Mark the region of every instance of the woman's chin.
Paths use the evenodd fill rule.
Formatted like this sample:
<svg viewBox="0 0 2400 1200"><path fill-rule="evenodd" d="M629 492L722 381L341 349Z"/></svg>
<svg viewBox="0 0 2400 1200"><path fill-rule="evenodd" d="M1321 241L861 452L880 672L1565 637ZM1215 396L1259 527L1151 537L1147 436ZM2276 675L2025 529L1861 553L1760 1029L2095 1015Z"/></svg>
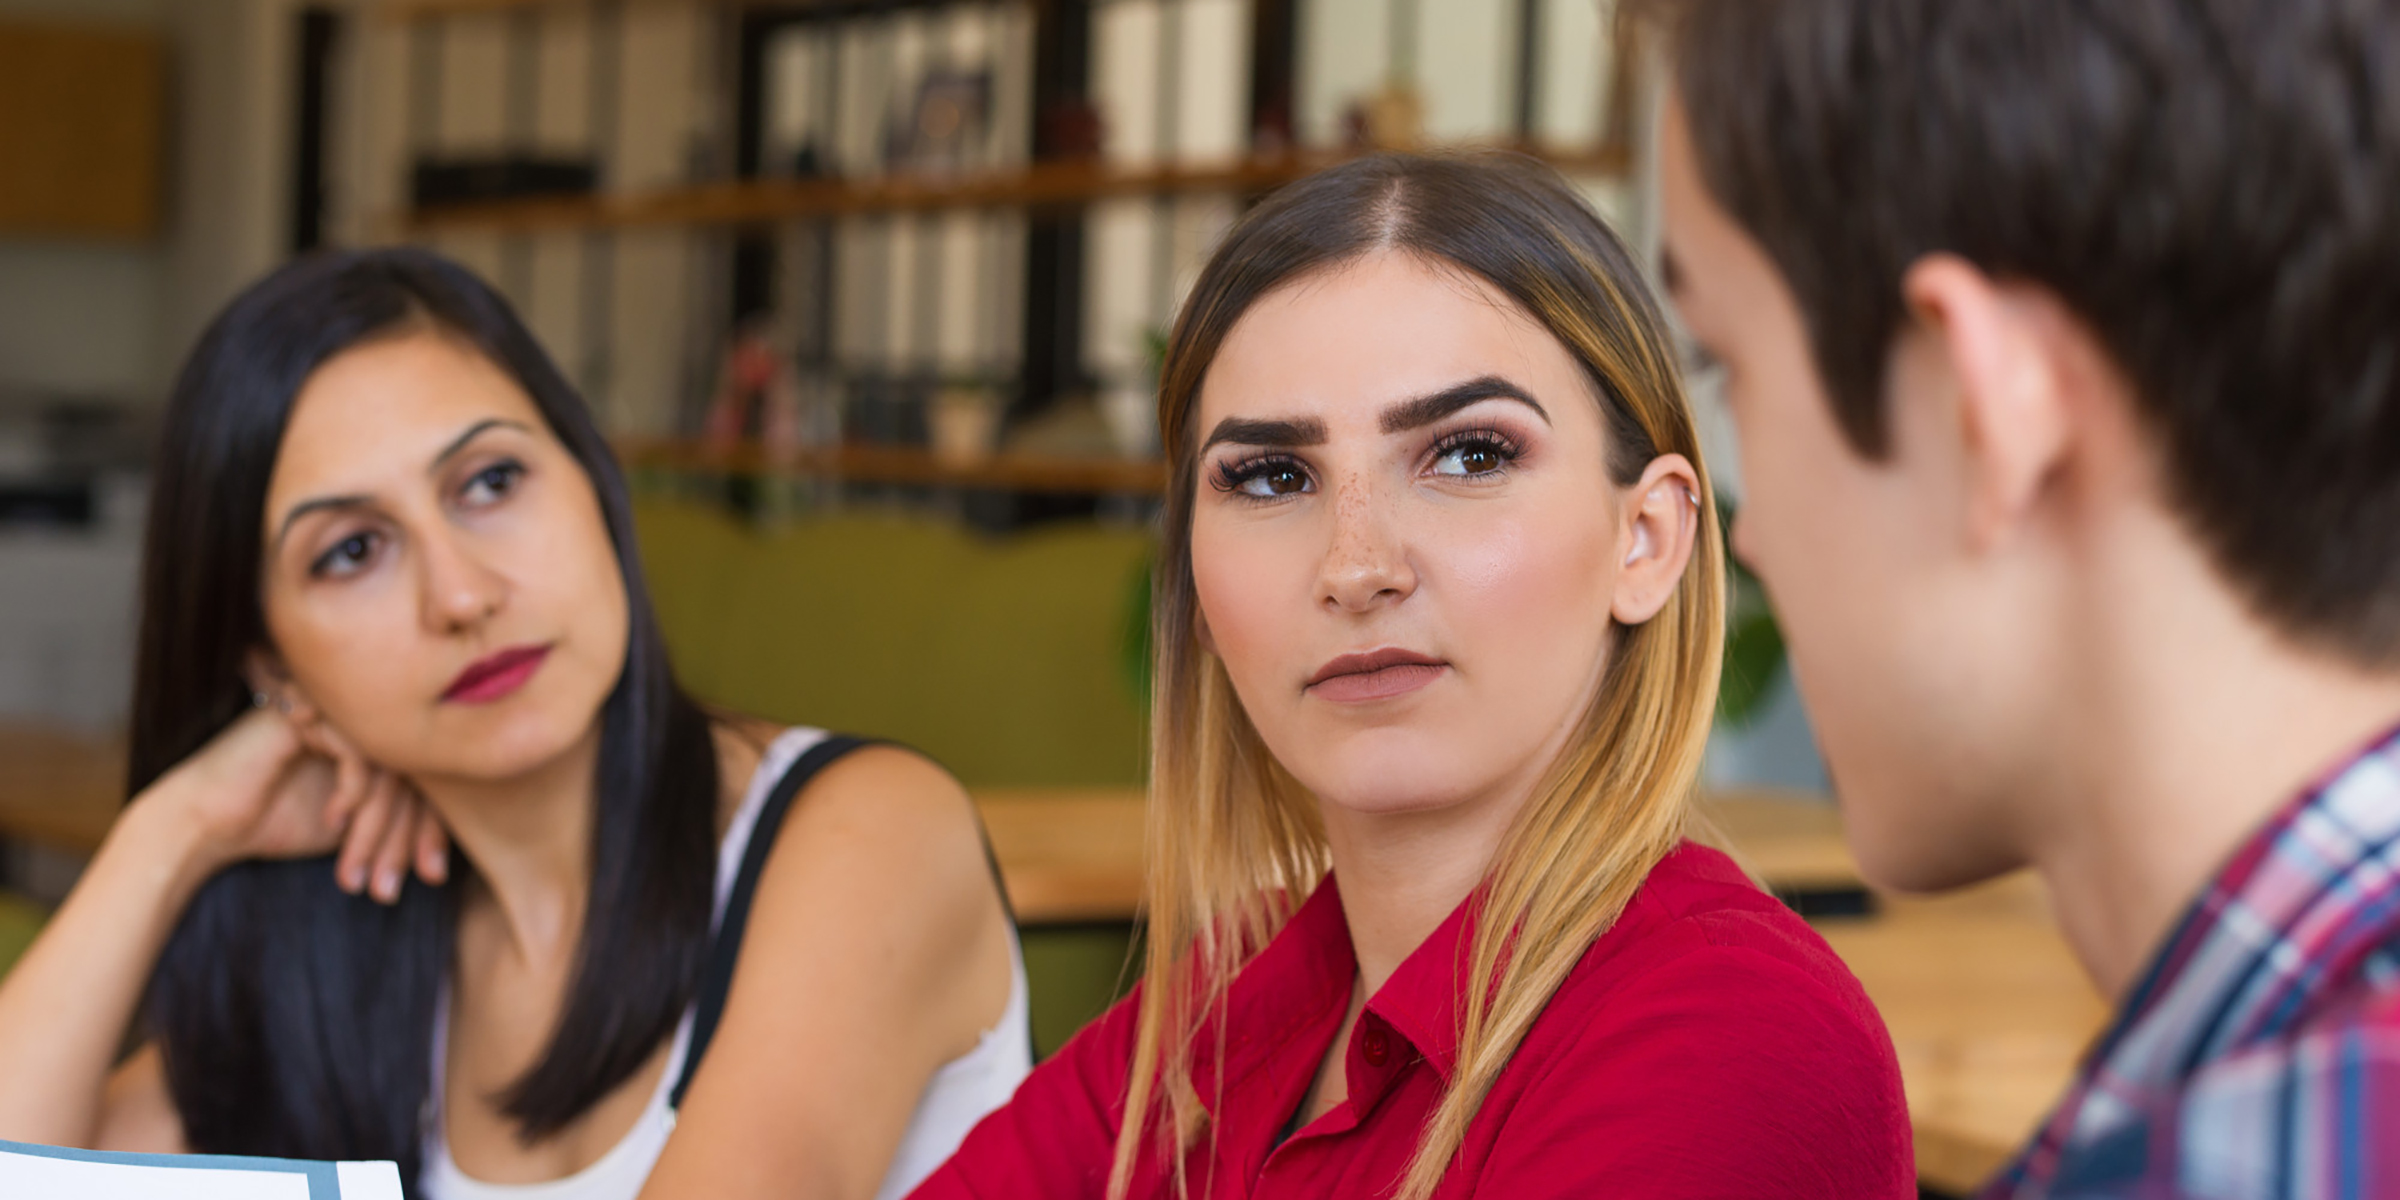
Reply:
<svg viewBox="0 0 2400 1200"><path fill-rule="evenodd" d="M1463 805L1489 788L1459 774L1456 761L1438 762L1387 756L1331 767L1322 776L1337 786L1310 788L1330 814L1335 811L1362 817L1382 817L1435 812Z"/></svg>
<svg viewBox="0 0 2400 1200"><path fill-rule="evenodd" d="M590 719L579 721L529 711L472 723L469 728L452 730L405 757L414 760L413 767L393 767L403 775L426 780L451 780L471 784L495 784L536 775L594 743L598 722Z"/></svg>

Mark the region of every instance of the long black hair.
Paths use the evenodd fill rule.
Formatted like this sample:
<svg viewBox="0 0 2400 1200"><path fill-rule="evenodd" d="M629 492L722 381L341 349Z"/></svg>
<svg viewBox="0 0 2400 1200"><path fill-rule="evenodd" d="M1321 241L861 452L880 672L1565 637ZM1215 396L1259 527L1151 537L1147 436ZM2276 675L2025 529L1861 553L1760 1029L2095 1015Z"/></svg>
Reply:
<svg viewBox="0 0 2400 1200"><path fill-rule="evenodd" d="M344 349L420 327L464 340L515 380L590 478L621 567L631 623L622 672L602 708L590 893L570 989L550 1044L501 1099L527 1139L558 1131L631 1076L672 1030L695 990L709 935L718 771L707 715L677 685L642 581L625 479L580 398L501 297L465 269L423 250L388 249L317 256L282 268L239 296L207 329L176 381L157 455L144 554L142 618L130 741L129 795L135 795L230 724L251 703L242 665L267 638L261 603L263 506L285 428L303 382ZM193 1150L313 1158L396 1160L412 1195L421 1165L420 1119L429 1095L435 1003L452 960L457 884L437 889L410 882L392 907L339 891L328 859L236 864L200 889L162 955L147 995L147 1032L161 1049L171 1093Z"/></svg>

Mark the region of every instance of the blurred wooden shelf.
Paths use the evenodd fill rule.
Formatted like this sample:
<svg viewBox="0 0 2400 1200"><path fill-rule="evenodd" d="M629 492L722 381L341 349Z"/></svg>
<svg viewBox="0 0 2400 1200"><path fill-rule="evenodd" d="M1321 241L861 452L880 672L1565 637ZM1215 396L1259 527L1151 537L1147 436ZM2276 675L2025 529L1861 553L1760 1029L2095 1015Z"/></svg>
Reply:
<svg viewBox="0 0 2400 1200"><path fill-rule="evenodd" d="M753 442L725 448L686 439L620 442L617 450L628 469L673 471L715 475L825 478L860 483L903 484L1066 494L1113 494L1156 495L1164 491L1167 468L1158 460L1046 457L1000 454L974 459L946 459L922 448L853 446L773 452Z"/></svg>
<svg viewBox="0 0 2400 1200"><path fill-rule="evenodd" d="M1304 153L1161 168L1129 169L1094 161L1040 163L1019 170L951 175L898 174L872 179L767 180L731 182L641 194L535 198L444 205L414 210L401 218L404 230L419 235L451 231L528 232L710 226L744 227L845 215L1009 208L1071 208L1110 198L1268 191L1355 156L1353 153ZM1526 150L1570 175L1626 175L1629 157L1619 151L1564 151Z"/></svg>
<svg viewBox="0 0 2400 1200"><path fill-rule="evenodd" d="M403 22L425 21L446 18L549 8L592 7L595 0L379 0L372 9L377 16ZM809 0L614 0L624 6L678 6L753 7L775 2L779 7L793 7Z"/></svg>
<svg viewBox="0 0 2400 1200"><path fill-rule="evenodd" d="M617 8L644 8L797 9L834 4L843 0L369 0L373 16L403 23L434 21L447 18L502 14L526 10L592 8L612 3Z"/></svg>

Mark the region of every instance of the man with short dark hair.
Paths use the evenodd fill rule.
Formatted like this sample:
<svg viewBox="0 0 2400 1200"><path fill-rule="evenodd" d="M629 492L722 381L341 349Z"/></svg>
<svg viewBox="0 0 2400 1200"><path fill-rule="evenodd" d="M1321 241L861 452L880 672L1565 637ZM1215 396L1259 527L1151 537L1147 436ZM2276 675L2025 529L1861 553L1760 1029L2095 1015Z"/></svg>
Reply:
<svg viewBox="0 0 2400 1200"><path fill-rule="evenodd" d="M1668 5L1676 75L1662 143L1670 290L1696 338L1724 365L1747 489L1734 540L1775 601L1862 867L1876 882L1911 890L1951 889L2031 864L2049 883L2068 941L2120 1010L2054 1115L1990 1196L2400 1197L2400 3L2387 0L1683 0Z"/></svg>

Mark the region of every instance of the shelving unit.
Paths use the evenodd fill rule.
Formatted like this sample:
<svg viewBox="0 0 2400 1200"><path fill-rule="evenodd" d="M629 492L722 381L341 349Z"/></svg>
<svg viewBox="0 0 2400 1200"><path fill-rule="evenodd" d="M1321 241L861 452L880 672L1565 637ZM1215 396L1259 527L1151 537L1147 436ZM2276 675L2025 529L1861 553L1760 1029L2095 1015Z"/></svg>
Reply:
<svg viewBox="0 0 2400 1200"><path fill-rule="evenodd" d="M1317 151L1209 165L1128 171L1095 161L1041 162L1021 171L952 176L901 175L859 180L799 180L736 182L630 196L526 200L428 207L407 216L407 231L420 234L456 230L527 232L687 226L762 226L848 215L924 213L960 209L1071 209L1107 199L1211 193L1260 194L1356 156L1352 153ZM1570 152L1509 146L1492 146L1540 157L1568 173L1615 176L1627 170L1627 155L1621 150Z"/></svg>
<svg viewBox="0 0 2400 1200"><path fill-rule="evenodd" d="M378 17L403 22L420 21L449 17L591 4L596 0L384 0L373 9ZM760 0L616 0L620 3L662 5L712 5L722 7L734 7Z"/></svg>
<svg viewBox="0 0 2400 1200"><path fill-rule="evenodd" d="M806 477L861 484L900 485L1093 496L1114 495L1153 497L1164 491L1166 465L1154 460L1061 457L1006 454L950 459L921 448L859 445L775 452L753 442L724 447L683 439L620 441L618 456L633 470L659 470L728 477Z"/></svg>
<svg viewBox="0 0 2400 1200"><path fill-rule="evenodd" d="M574 315L552 314L569 372L599 403L668 405L625 449L643 470L731 476L768 474L1069 497L1154 496L1163 484L1158 463L997 454L966 464L908 444L718 451L689 436L713 353L755 314L773 313L778 349L818 394L919 405L954 379L981 379L1005 398L1004 429L1037 416L1056 401L1134 387L1132 306L1145 327L1164 324L1193 258L1244 204L1365 150L1311 143L1300 131L1304 61L1304 13L1383 11L1387 79L1415 78L1418 35L1421 0L1042 0L385 0L374 13L406 42L404 151L413 157L442 149L447 31L474 26L486 43L483 94L506 97L505 146L536 145L537 72L561 66L541 41L559 21L581 26L582 135L601 182L592 194L407 206L368 219L377 233L476 252L504 290L524 304L540 278L575 280ZM1538 65L1553 62L1561 0L1477 0L1463 11L1514 29L1476 51L1508 93L1471 147L1528 152L1581 179L1625 179L1631 171L1629 76L1612 69L1598 135L1579 145L1545 144ZM901 22L952 22L969 11L986 13L982 57L950 66L983 73L989 96L967 164L932 170L884 148L922 81L895 67ZM626 182L660 179L656 137L640 171L616 160L641 101L625 90L651 59L626 48L626 30L657 19L694 23L707 136L692 146L688 184ZM802 91L822 164L802 178L772 131L778 39L790 34L824 56ZM1239 59L1213 59L1212 109L1190 109L1182 57L1202 8L1246 22ZM656 255L662 237L691 248L683 310L646 326L626 316L659 276L622 278L636 254ZM1078 109L1109 114L1108 154L1060 137L1047 118ZM1156 10L1147 66L1123 54L1122 16L1143 4ZM963 277L948 263L959 221L972 221L979 264ZM924 421L858 417L843 427L907 439ZM1194 111L1219 112L1218 137L1184 140ZM852 36L886 40L864 58L850 58ZM941 33L935 41L915 70L948 60ZM978 315L960 351L958 303ZM1621 43L1593 48L1602 64L1627 58ZM682 339L670 375L662 335Z"/></svg>

